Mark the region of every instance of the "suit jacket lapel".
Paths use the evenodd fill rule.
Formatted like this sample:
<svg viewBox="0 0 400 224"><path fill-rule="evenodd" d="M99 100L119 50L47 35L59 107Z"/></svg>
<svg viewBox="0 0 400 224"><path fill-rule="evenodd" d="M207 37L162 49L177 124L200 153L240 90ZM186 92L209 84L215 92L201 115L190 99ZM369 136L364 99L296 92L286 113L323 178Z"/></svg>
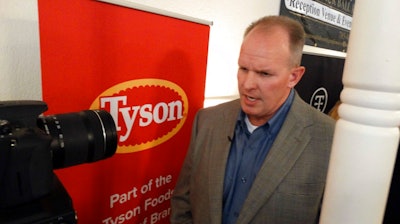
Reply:
<svg viewBox="0 0 400 224"><path fill-rule="evenodd" d="M295 99L284 123L275 141L254 182L246 200L243 206L243 209L238 219L238 223L249 223L258 210L263 206L289 171L293 166L303 151L309 140L310 136L302 130L308 125L308 121L304 120L304 116L298 116L298 114L304 114L302 102L299 102L299 97L296 95ZM293 111L301 111L296 114Z"/></svg>
<svg viewBox="0 0 400 224"><path fill-rule="evenodd" d="M214 144L211 147L211 151L209 161L209 176L210 180L209 187L209 198L211 203L209 208L210 210L210 214L219 214L211 217L211 223L221 223L222 217L222 203L223 187L225 174L225 170L228 156L230 148L231 142L229 138L233 138L235 126L238 116L240 109L240 105L238 101L230 107L232 108L227 108L221 115L221 117L218 117L214 120L216 129L212 130L212 135ZM224 128L217 128L222 127Z"/></svg>

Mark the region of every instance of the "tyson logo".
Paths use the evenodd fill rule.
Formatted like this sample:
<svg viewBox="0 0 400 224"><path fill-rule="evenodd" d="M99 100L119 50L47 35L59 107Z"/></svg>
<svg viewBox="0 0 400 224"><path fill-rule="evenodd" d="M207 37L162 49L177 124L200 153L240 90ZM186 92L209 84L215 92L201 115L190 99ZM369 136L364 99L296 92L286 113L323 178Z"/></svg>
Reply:
<svg viewBox="0 0 400 224"><path fill-rule="evenodd" d="M90 108L93 109L103 109L109 111L115 121L119 139L117 153L128 153L140 151L152 148L172 138L181 128L185 122L188 112L188 100L186 95L182 88L174 83L166 80L158 79L138 79L124 82L114 86L106 90L95 99Z"/></svg>

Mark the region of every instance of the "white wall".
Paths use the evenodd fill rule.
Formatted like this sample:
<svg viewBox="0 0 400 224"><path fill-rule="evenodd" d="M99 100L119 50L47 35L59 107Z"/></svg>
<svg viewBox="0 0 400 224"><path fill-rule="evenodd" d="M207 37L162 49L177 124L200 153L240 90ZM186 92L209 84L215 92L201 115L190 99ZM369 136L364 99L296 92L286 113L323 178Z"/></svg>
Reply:
<svg viewBox="0 0 400 224"><path fill-rule="evenodd" d="M263 15L279 14L280 0L255 0L251 1L233 0L205 0L201 1L195 0L117 0L119 1L132 2L181 14L213 22L210 33L209 52L206 81L205 106L211 105L237 97L237 85L236 81L237 59L243 32L249 23ZM20 0L16 1L0 0L0 100L37 99L41 99L41 83L37 1L35 0ZM304 50L311 52L322 52L322 49L308 47ZM339 52L339 56L344 56Z"/></svg>
<svg viewBox="0 0 400 224"><path fill-rule="evenodd" d="M0 100L40 99L41 99L40 58L39 48L38 19L37 4L36 0L20 0L16 1L0 0L0 89Z"/></svg>
<svg viewBox="0 0 400 224"><path fill-rule="evenodd" d="M206 96L205 106L212 105L231 98L236 98L237 92L236 76L237 68L237 59L244 29L253 21L261 16L279 13L280 0L255 0L251 1L231 0L207 0L203 1L193 0L177 0L173 1L153 0L128 0L130 1L179 13L214 22L211 27L209 47L209 53L207 71L205 96Z"/></svg>

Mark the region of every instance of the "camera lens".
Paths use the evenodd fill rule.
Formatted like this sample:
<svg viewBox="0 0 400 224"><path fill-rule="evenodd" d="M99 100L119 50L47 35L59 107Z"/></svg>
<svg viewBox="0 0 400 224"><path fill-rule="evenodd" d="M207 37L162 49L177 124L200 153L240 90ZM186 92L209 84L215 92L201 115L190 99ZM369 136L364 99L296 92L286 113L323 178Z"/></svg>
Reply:
<svg viewBox="0 0 400 224"><path fill-rule="evenodd" d="M38 127L42 129L53 138L50 148L52 153L53 167L54 169L67 167L84 163L94 162L112 156L116 150L118 141L116 129L116 126L112 117L107 111L101 110L86 110L80 112L43 116L38 119Z"/></svg>

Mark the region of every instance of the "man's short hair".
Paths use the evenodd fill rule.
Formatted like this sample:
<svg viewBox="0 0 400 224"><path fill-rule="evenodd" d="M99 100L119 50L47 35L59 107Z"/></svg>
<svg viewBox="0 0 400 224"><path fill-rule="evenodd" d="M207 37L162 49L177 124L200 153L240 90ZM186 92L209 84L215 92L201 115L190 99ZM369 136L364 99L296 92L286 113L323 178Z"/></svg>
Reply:
<svg viewBox="0 0 400 224"><path fill-rule="evenodd" d="M290 43L290 49L292 53L293 57L293 62L296 66L300 65L301 61L302 54L305 41L305 32L302 24L295 20L285 16L265 16L255 21L249 25L245 31L244 36L245 38L255 27L267 30L273 27L280 27L286 30L288 33Z"/></svg>

